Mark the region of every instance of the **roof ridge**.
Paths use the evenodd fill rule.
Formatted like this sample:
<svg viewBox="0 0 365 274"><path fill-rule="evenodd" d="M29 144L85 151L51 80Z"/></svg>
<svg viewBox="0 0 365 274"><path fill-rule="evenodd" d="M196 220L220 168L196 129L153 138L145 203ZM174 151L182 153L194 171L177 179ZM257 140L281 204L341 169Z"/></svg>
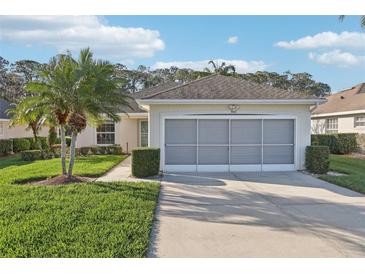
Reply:
<svg viewBox="0 0 365 274"><path fill-rule="evenodd" d="M164 93L168 92L177 88L183 87L190 84L200 81L204 79L210 78L210 77L218 75L219 74L216 73L200 78L194 80L186 83L180 84L182 85L177 85L173 87L155 93L141 98L139 99L149 99L154 96L159 95L163 93Z"/></svg>

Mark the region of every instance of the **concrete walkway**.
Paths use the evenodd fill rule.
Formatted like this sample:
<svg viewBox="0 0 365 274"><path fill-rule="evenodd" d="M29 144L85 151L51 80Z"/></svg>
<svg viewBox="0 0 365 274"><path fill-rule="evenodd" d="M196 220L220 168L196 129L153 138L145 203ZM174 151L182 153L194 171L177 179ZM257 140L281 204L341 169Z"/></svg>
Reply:
<svg viewBox="0 0 365 274"><path fill-rule="evenodd" d="M136 178L131 175L131 156L128 156L128 157L108 172L104 175L96 180L97 181L109 182L114 181L129 181L133 182L140 181L160 181L160 177L147 178L143 179L139 178Z"/></svg>
<svg viewBox="0 0 365 274"><path fill-rule="evenodd" d="M164 174L156 219L154 226L149 254L150 257L365 257L365 196L298 172L253 173L210 174Z"/></svg>

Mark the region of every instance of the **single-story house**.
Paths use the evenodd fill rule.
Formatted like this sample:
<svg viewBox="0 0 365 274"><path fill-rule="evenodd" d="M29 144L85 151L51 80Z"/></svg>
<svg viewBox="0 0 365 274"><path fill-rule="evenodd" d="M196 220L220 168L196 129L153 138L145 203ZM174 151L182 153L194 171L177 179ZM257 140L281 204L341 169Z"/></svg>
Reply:
<svg viewBox="0 0 365 274"><path fill-rule="evenodd" d="M166 171L282 171L304 169L305 155L305 148L310 144L311 136L311 115L310 108L325 101L325 99L301 93L284 90L231 77L214 74L188 83L170 83L147 89L136 94L131 103L131 107L122 109L126 114L121 113L121 121L117 123L109 122L95 128L89 127L78 137L77 147L97 145L120 144L125 152L130 152L134 147L141 146L157 147L161 149L161 170Z"/></svg>
<svg viewBox="0 0 365 274"><path fill-rule="evenodd" d="M339 133L361 133L365 134L365 82L348 89L338 92L326 97L327 102L312 108L312 134Z"/></svg>
<svg viewBox="0 0 365 274"><path fill-rule="evenodd" d="M22 125L18 125L11 127L9 126L10 122L10 118L7 112L8 109L11 108L11 104L8 102L2 99L0 99L0 139L22 138L27 137L33 137L32 131L27 129L27 126ZM48 136L48 128L44 128L40 131L39 136Z"/></svg>

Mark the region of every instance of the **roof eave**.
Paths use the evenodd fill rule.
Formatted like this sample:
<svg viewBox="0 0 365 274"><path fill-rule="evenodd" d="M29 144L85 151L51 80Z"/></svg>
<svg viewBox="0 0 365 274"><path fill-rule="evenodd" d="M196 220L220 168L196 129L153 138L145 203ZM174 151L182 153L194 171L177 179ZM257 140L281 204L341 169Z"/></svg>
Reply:
<svg viewBox="0 0 365 274"><path fill-rule="evenodd" d="M361 109L363 110L359 110L343 111L333 112L321 113L317 113L317 114L314 113L310 116L313 118L327 117L332 116L343 116L348 115L363 114L365 113L365 109Z"/></svg>
<svg viewBox="0 0 365 274"><path fill-rule="evenodd" d="M138 99L136 100L138 104L143 105L167 104L281 104L312 105L319 104L327 101L323 98L314 98L312 99Z"/></svg>

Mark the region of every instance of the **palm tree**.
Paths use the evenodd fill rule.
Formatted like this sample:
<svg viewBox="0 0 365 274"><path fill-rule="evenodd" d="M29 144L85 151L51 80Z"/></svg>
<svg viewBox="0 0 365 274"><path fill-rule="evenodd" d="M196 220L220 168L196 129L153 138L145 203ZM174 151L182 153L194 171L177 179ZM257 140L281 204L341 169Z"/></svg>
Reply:
<svg viewBox="0 0 365 274"><path fill-rule="evenodd" d="M117 114L121 105L128 105L127 100L128 96L120 92L121 79L117 78L114 74L115 70L113 65L106 61L100 60L94 60L92 52L88 48L80 51L79 59L75 64L75 75L77 75L77 85L74 89L71 98L70 104L71 112L68 118L67 123L72 131L70 153L70 160L68 172L68 177L71 178L72 174L75 156L75 146L78 134L86 128L87 123L97 124L106 119L117 121L121 120Z"/></svg>
<svg viewBox="0 0 365 274"><path fill-rule="evenodd" d="M46 120L45 118L43 109L39 108L35 108L30 102L30 97L25 98L13 108L8 110L8 112L11 117L10 126L14 126L18 124L21 125L26 125L27 129L31 129L34 141L38 146L41 151L42 147L38 137L39 132L44 125Z"/></svg>
<svg viewBox="0 0 365 274"><path fill-rule="evenodd" d="M32 95L25 100L30 105L37 109L43 109L43 112L48 115L48 120L51 121L53 126L57 126L60 130L61 144L61 152L62 174L67 175L66 162L66 147L65 128L70 111L69 101L71 100L70 95L72 92L72 87L76 84L76 80L73 74L73 68L75 63L70 53L66 54L62 54L52 58L45 68L40 71L39 79L31 82L26 85L26 91Z"/></svg>
<svg viewBox="0 0 365 274"><path fill-rule="evenodd" d="M208 63L208 65L212 65L213 67L213 71L212 71L208 68L205 68L205 71L208 72L212 73L212 72L216 73L221 74L226 74L235 73L236 70L234 65L226 65L225 61L220 64L219 63L212 60L211 59Z"/></svg>
<svg viewBox="0 0 365 274"><path fill-rule="evenodd" d="M127 100L127 95L120 91L121 80L115 76L114 66L106 61L98 60L94 60L92 52L88 48L81 50L78 61L74 59L70 53L53 58L46 69L41 74L40 79L27 85L27 89L33 94L34 105L39 108L45 107L57 123L60 128L61 135L62 163L62 169L63 175L68 175L68 180L72 180L73 169L75 157L75 147L78 134L86 128L87 123L96 124L107 118L115 121L119 121L118 111L121 105L128 105ZM66 156L65 125L71 130L70 160L68 170L66 170Z"/></svg>
<svg viewBox="0 0 365 274"><path fill-rule="evenodd" d="M365 28L365 15L362 15L360 18L360 26L363 28ZM339 15L339 19L341 22L345 19L345 15L341 15L340 17Z"/></svg>

